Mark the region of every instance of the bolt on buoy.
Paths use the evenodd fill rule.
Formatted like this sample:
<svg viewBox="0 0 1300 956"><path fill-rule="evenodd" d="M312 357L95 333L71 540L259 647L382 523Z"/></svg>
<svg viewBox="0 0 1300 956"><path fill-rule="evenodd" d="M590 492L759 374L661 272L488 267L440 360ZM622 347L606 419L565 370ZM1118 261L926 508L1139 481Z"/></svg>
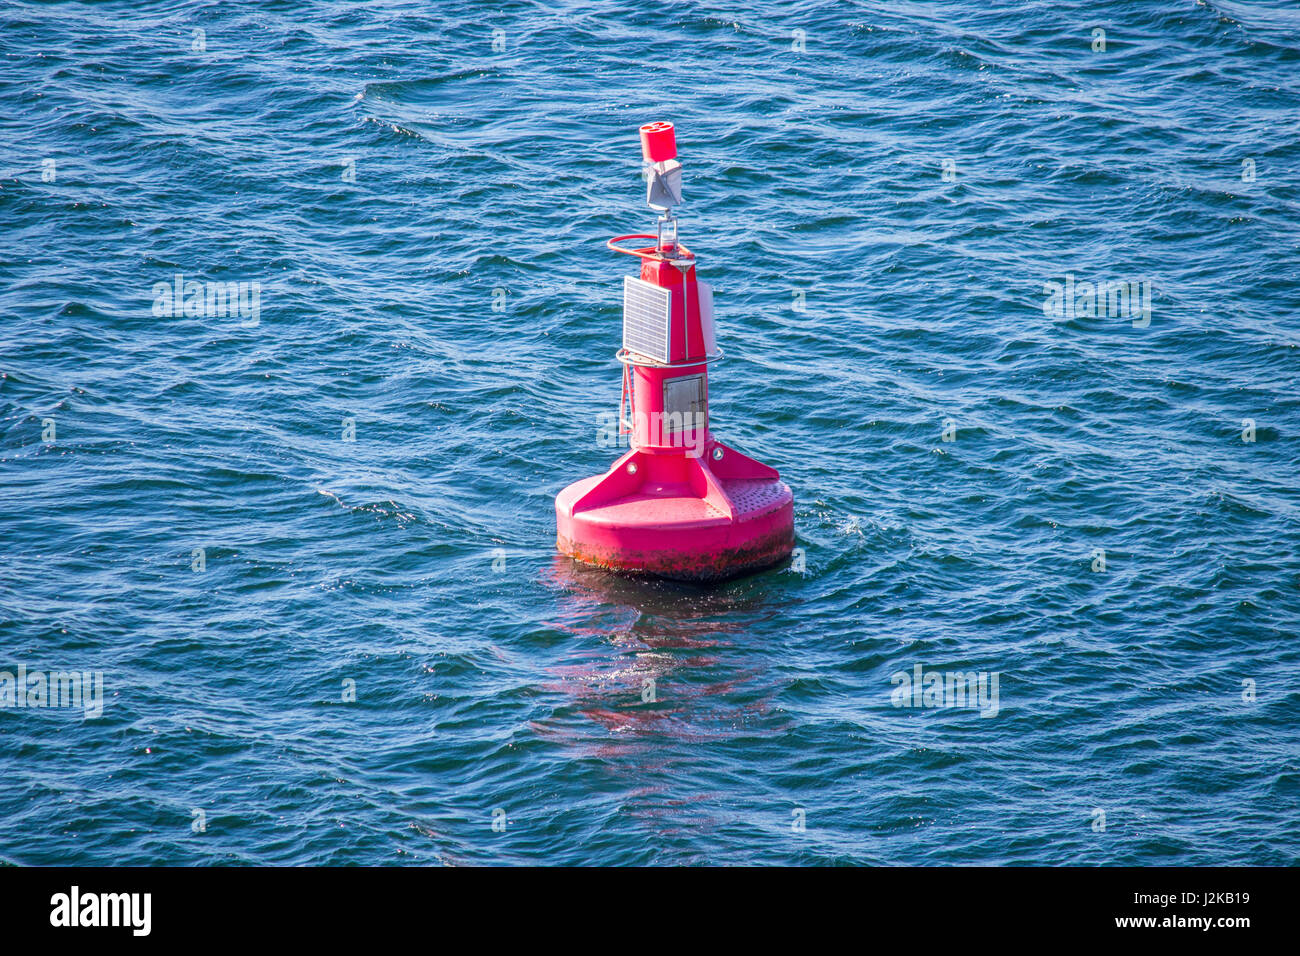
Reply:
<svg viewBox="0 0 1300 956"><path fill-rule="evenodd" d="M675 209L682 204L681 177L673 123L659 122L640 126L642 154L647 167L647 204L659 214L655 234L630 234L607 240L608 248L640 259L640 273L623 280L623 340L615 358L624 366L619 418L620 435L628 435L631 449L605 473L569 484L556 498L557 548L574 559L610 570L689 580L717 580L775 565L789 556L794 544L793 495L776 470L723 445L710 433L708 411L708 367L723 356L716 343L711 287L696 278L696 258L679 240ZM634 249L620 245L631 239L655 244Z"/></svg>

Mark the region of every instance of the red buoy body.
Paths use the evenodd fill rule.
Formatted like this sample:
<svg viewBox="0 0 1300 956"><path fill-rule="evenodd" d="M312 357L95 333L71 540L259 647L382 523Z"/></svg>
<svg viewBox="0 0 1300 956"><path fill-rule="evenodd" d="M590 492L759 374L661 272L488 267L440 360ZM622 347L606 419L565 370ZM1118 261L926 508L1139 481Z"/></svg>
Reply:
<svg viewBox="0 0 1300 956"><path fill-rule="evenodd" d="M670 213L661 218L658 236L627 236L609 241L610 248L640 257L640 275L624 279L624 343L617 356L624 365L624 396L629 418L620 406L620 427L628 435L631 447L605 474L583 479L566 487L556 498L557 548L575 559L612 570L699 581L716 580L774 565L788 557L794 545L793 496L777 471L724 445L710 432L708 410L709 365L721 356L714 336L711 289L696 278L695 257L677 241L675 220ZM642 126L642 144L647 159L666 148ZM627 249L617 244L627 239L657 239L655 246Z"/></svg>

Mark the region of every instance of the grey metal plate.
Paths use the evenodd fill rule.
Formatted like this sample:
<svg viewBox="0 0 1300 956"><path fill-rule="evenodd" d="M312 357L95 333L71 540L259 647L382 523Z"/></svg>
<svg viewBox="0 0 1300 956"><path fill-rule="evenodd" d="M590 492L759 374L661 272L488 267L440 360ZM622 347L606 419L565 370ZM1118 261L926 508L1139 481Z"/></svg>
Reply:
<svg viewBox="0 0 1300 956"><path fill-rule="evenodd" d="M703 427L706 423L706 407L704 375L696 374L665 379L663 383L663 402L665 430L672 433Z"/></svg>

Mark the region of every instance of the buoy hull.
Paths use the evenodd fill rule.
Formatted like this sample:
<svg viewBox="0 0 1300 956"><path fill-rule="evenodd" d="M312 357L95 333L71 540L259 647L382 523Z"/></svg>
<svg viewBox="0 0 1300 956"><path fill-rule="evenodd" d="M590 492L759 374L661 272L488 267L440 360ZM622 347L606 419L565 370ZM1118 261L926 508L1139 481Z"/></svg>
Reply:
<svg viewBox="0 0 1300 956"><path fill-rule="evenodd" d="M581 562L611 571L691 581L714 582L771 567L788 558L794 546L793 497L789 487L769 469L727 448L726 466L707 466L709 459L630 452L605 474L584 479L567 486L556 498L558 550ZM753 465L771 474L754 474Z"/></svg>

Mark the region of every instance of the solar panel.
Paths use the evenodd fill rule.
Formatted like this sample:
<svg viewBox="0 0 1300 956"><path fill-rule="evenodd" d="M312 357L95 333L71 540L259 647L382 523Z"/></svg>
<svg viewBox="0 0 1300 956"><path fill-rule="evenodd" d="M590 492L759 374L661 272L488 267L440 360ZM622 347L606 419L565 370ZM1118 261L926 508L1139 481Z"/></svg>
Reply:
<svg viewBox="0 0 1300 956"><path fill-rule="evenodd" d="M669 362L670 321L671 313L671 291L635 277L624 276L624 302L623 347L629 351L663 363Z"/></svg>

